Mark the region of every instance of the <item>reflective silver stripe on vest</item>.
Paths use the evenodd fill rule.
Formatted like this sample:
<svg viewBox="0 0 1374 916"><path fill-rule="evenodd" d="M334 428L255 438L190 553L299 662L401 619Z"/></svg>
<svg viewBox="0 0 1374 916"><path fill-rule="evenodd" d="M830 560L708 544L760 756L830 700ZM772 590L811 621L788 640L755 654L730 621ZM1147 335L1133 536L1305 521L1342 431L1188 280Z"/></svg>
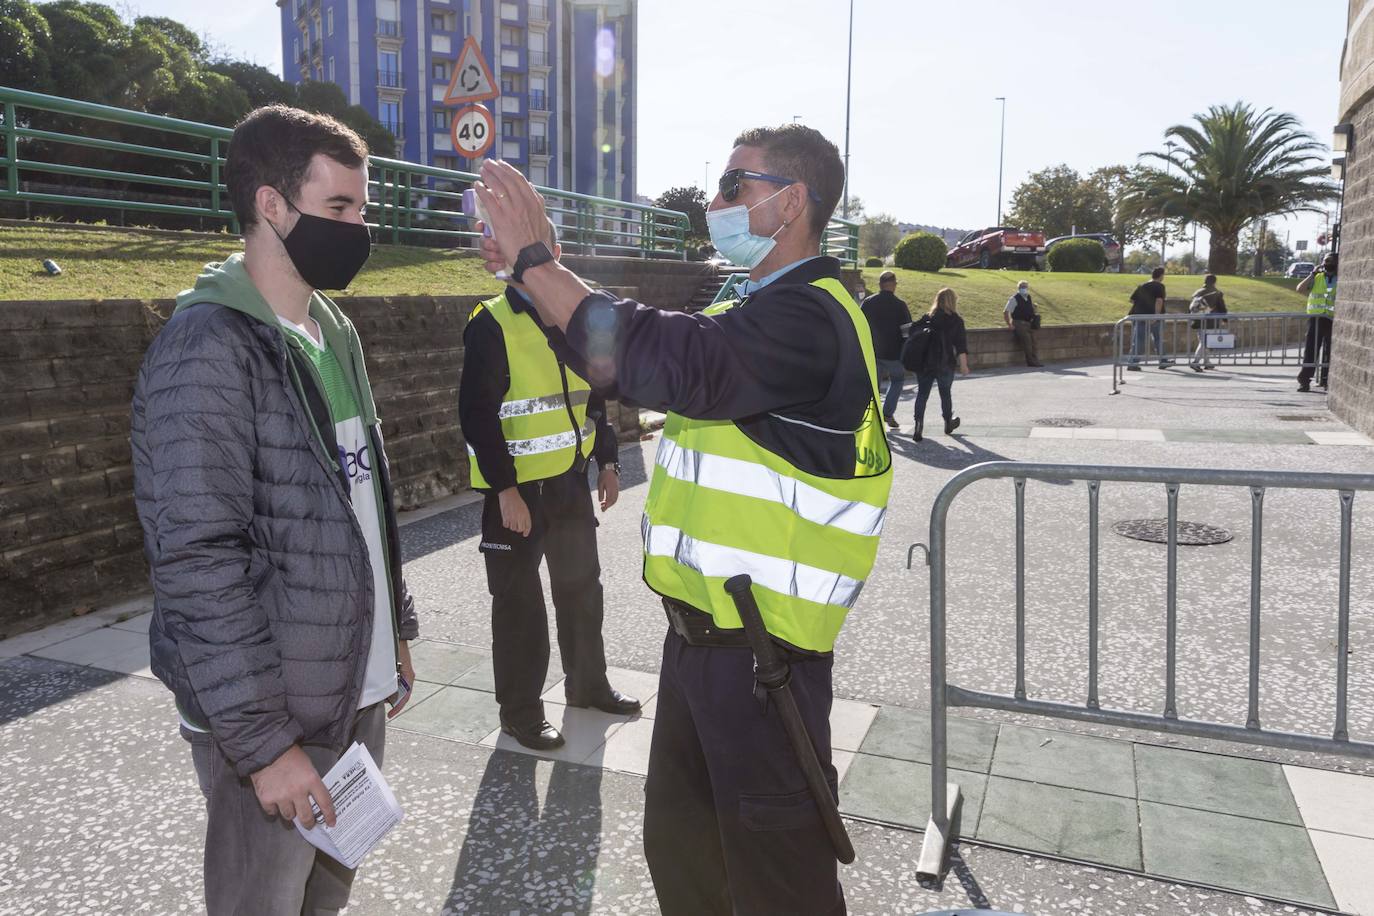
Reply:
<svg viewBox="0 0 1374 916"><path fill-rule="evenodd" d="M538 454L576 447L578 440L577 432L570 430L552 435L520 440L507 440L508 453L514 456ZM583 441L590 441L594 433L593 423L589 417L581 436Z"/></svg>
<svg viewBox="0 0 1374 916"><path fill-rule="evenodd" d="M655 460L669 476L681 481L737 495L762 499L782 505L801 517L816 524L833 527L861 536L876 537L881 533L886 509L861 502L852 502L828 494L804 482L779 474L762 465L740 459L709 454L686 448L671 439L663 438Z"/></svg>
<svg viewBox="0 0 1374 916"><path fill-rule="evenodd" d="M504 419L521 416L527 416L550 411L566 409L563 394L522 399L503 402L499 410L499 418ZM572 405L576 406L587 402L589 393L585 390L571 391L569 398Z"/></svg>
<svg viewBox="0 0 1374 916"><path fill-rule="evenodd" d="M650 524L646 515L641 524L646 555L668 558L707 577L727 578L743 573L750 575L754 583L774 592L820 604L852 608L858 597L864 583L838 573L737 548L726 547L697 539L676 528Z"/></svg>

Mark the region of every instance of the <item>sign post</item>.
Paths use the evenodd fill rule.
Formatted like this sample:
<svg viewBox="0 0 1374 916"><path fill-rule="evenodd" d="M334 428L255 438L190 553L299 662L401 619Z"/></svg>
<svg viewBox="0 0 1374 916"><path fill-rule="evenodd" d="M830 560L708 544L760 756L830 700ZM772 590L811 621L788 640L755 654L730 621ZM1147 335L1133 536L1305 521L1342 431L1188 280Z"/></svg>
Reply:
<svg viewBox="0 0 1374 916"><path fill-rule="evenodd" d="M465 40L457 59L451 79L442 101L443 105L459 107L452 117L450 134L454 149L470 161L480 158L492 147L495 136L495 120L493 114L484 106L479 103L497 98L501 95L491 71L482 54L475 36L469 35Z"/></svg>

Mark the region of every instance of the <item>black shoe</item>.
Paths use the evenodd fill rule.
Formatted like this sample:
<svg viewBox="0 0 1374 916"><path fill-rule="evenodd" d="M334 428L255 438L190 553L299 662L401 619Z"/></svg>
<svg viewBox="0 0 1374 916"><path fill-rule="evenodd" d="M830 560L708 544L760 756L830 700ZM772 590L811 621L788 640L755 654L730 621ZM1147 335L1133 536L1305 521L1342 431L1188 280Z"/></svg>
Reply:
<svg viewBox="0 0 1374 916"><path fill-rule="evenodd" d="M571 707L586 708L594 708L615 715L631 715L641 710L641 701L636 698L624 695L620 691L608 687L606 692L587 698L576 698L572 696L567 696L567 705Z"/></svg>
<svg viewBox="0 0 1374 916"><path fill-rule="evenodd" d="M511 736L521 745L532 750L545 751L557 749L565 745L565 738L547 721L542 719L520 727L502 723L501 731Z"/></svg>
<svg viewBox="0 0 1374 916"><path fill-rule="evenodd" d="M1138 372L1142 371L1141 367L1137 365L1130 365L1126 367L1126 371Z"/></svg>
<svg viewBox="0 0 1374 916"><path fill-rule="evenodd" d="M956 416L945 421L945 434L950 435L959 427L961 422L960 418Z"/></svg>
<svg viewBox="0 0 1374 916"><path fill-rule="evenodd" d="M919 442L923 441L923 427L924 423L923 418L917 418L915 421L915 427L913 433L913 437L914 441Z"/></svg>
<svg viewBox="0 0 1374 916"><path fill-rule="evenodd" d="M896 429L896 428L900 428L900 424L898 420L893 416L885 416L885 421L889 427Z"/></svg>
<svg viewBox="0 0 1374 916"><path fill-rule="evenodd" d="M1310 392L1310 387L1308 383L1304 382L1300 382L1297 389L1298 392Z"/></svg>

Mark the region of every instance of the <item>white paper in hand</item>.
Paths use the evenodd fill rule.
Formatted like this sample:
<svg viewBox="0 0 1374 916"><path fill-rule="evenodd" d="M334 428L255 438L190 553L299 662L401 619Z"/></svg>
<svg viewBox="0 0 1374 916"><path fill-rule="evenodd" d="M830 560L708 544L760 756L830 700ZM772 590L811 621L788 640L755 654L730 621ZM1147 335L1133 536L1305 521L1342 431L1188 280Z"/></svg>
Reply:
<svg viewBox="0 0 1374 916"><path fill-rule="evenodd" d="M350 869L356 869L362 860L405 815L366 747L356 741L323 778L336 813L336 825L330 828L320 819L312 830L306 830L296 823L297 830L306 840ZM318 818L319 808L311 804Z"/></svg>

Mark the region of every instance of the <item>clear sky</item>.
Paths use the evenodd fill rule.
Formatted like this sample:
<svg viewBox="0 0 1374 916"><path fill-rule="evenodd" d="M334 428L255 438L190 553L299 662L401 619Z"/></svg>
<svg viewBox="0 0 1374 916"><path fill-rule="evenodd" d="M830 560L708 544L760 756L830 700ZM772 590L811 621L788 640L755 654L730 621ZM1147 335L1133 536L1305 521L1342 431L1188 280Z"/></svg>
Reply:
<svg viewBox="0 0 1374 916"><path fill-rule="evenodd" d="M1079 0L855 0L850 159L852 192L862 197L870 214L888 211L904 221L968 228L994 223L996 215L1000 104L993 97L1007 96L1004 199L1029 172L1063 162L1085 173L1101 165L1133 162L1141 151L1162 148L1163 130L1214 104L1241 100L1295 114L1325 144L1338 113L1339 61L1347 11L1343 0L1154 0L1133 3ZM744 127L800 120L822 131L844 151L848 0L640 0L639 191L652 197L673 185L702 184L708 160L713 183L735 135ZM174 0L133 0L128 9L177 18L237 54L281 72L278 8L269 0L223 6ZM1324 220L1309 216L1289 222L1293 240L1314 238Z"/></svg>

